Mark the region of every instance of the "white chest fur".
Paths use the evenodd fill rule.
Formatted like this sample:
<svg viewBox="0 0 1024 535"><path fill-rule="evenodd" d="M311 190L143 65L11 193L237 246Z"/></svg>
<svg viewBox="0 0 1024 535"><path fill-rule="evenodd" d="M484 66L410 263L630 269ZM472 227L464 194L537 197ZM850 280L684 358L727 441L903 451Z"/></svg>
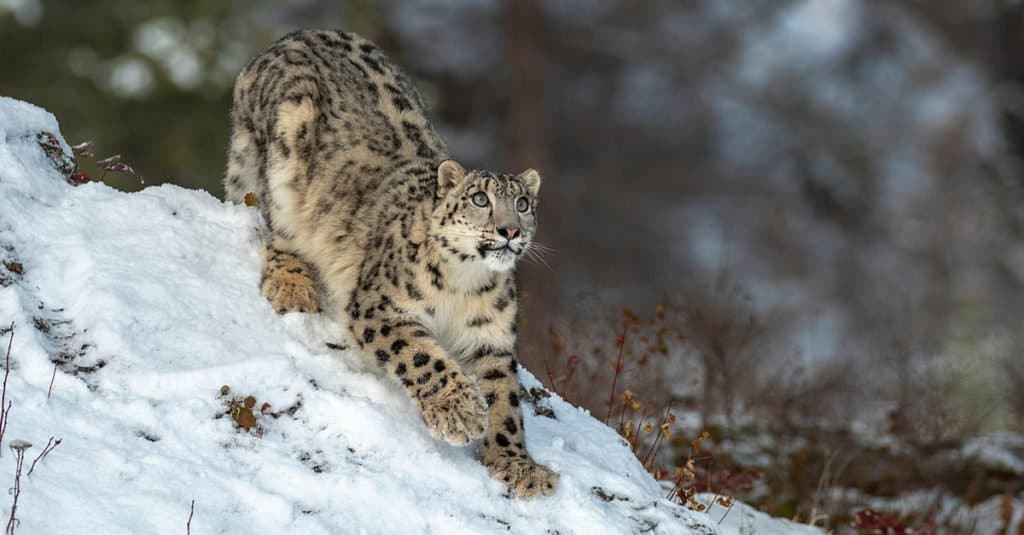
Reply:
<svg viewBox="0 0 1024 535"><path fill-rule="evenodd" d="M440 343L450 354L453 358L461 360L483 345L511 347L514 342L508 321L503 321L499 314L488 301L478 296L450 295L440 296L432 305L433 315L425 314L424 323L433 332Z"/></svg>

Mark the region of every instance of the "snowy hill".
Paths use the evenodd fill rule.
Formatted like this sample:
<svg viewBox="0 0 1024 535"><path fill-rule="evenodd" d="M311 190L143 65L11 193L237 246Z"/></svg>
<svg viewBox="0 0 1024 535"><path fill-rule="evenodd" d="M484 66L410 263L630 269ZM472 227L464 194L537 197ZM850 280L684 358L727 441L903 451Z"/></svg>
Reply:
<svg viewBox="0 0 1024 535"><path fill-rule="evenodd" d="M167 185L128 195L96 182L74 187L64 181L71 155L53 116L32 105L0 97L0 352L14 335L5 397L12 402L0 460L0 481L14 482L15 462L7 445L16 438L36 444L25 455L31 462L52 435L63 440L22 482L17 511L18 533L185 533L192 501L191 533L679 533L710 534L720 532L716 520L663 500L664 493L611 429L553 395L545 398L536 379L524 370L520 380L538 394L524 411L528 447L537 460L562 474L556 496L528 501L509 499L467 448L455 448L432 439L404 393L346 351L343 330L326 316L276 315L259 293L258 219L255 209L223 203L206 193ZM238 428L229 411L249 395L254 398L255 425L248 431ZM766 533L809 528L761 518ZM41 132L53 134L49 143L39 144Z"/></svg>

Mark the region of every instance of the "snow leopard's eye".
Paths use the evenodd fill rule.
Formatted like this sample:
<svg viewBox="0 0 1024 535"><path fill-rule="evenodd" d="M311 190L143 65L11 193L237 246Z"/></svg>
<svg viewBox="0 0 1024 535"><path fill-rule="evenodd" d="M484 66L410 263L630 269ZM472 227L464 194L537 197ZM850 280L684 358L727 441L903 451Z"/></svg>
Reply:
<svg viewBox="0 0 1024 535"><path fill-rule="evenodd" d="M473 204L479 207L485 207L488 205L489 201L487 194L483 192L476 192L471 198Z"/></svg>
<svg viewBox="0 0 1024 535"><path fill-rule="evenodd" d="M516 209L522 213L528 211L529 207L529 203L525 197L519 197L516 201Z"/></svg>

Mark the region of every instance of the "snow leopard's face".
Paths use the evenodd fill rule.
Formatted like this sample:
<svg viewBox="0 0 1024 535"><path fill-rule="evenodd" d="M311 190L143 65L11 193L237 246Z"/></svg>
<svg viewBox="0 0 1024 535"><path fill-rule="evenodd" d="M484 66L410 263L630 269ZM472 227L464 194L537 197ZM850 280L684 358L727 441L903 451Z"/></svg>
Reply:
<svg viewBox="0 0 1024 535"><path fill-rule="evenodd" d="M443 197L434 212L432 232L448 253L461 262L482 262L493 271L506 271L512 268L519 257L528 250L536 230L537 195L540 184L540 175L531 169L517 175L492 173L487 171L466 171L454 161L448 159L438 167L439 192Z"/></svg>

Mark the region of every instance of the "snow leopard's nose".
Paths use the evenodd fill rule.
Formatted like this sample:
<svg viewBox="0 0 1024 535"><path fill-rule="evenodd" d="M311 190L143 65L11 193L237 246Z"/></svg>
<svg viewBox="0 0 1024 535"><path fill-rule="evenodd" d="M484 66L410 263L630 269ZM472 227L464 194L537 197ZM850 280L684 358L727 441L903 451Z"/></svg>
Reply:
<svg viewBox="0 0 1024 535"><path fill-rule="evenodd" d="M520 229L515 227L509 227L505 228L498 228L498 234L510 241L519 233Z"/></svg>

